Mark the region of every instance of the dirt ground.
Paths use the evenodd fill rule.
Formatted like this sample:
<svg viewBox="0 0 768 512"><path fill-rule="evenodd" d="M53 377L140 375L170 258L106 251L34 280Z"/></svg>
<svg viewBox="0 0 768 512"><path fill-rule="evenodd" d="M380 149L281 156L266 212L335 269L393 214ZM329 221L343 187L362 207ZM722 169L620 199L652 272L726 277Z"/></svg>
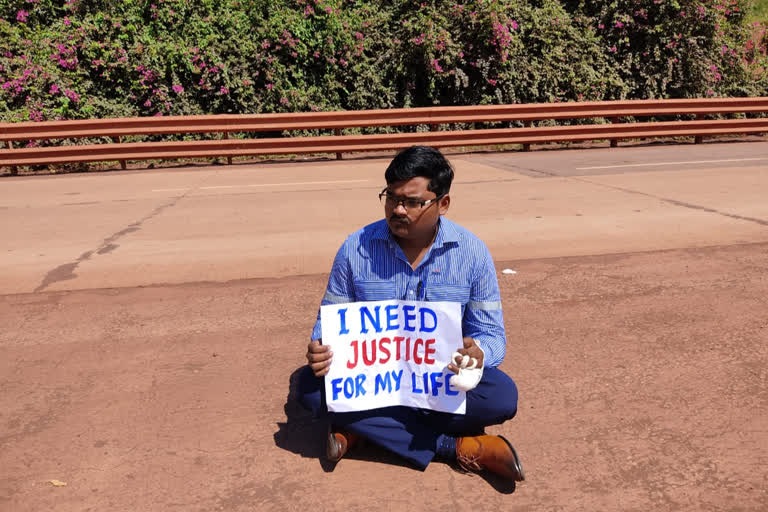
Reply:
<svg viewBox="0 0 768 512"><path fill-rule="evenodd" d="M327 275L237 280L224 282L0 295L0 511L207 510L449 510L763 511L768 505L768 243L759 243L674 250L499 262L498 269L513 268L518 274L499 275L509 342L504 368L520 388L520 409L517 418L491 431L508 435L521 455L528 479L514 489L493 480L461 473L435 462L422 474L373 446L364 447L332 468L320 462L322 429L292 398L291 375L302 365L306 342Z"/></svg>

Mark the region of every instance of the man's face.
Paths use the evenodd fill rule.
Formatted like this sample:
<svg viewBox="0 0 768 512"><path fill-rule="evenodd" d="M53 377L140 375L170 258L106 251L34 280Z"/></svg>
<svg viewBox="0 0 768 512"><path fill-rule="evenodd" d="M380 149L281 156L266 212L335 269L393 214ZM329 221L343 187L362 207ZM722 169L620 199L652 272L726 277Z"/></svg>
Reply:
<svg viewBox="0 0 768 512"><path fill-rule="evenodd" d="M432 236L440 216L446 213L451 199L446 195L436 201L436 193L428 191L429 179L422 177L415 177L408 180L399 181L388 185L385 191L389 198L385 203L385 217L389 227L396 238L407 240L421 240ZM431 202L423 206L406 203L432 200Z"/></svg>

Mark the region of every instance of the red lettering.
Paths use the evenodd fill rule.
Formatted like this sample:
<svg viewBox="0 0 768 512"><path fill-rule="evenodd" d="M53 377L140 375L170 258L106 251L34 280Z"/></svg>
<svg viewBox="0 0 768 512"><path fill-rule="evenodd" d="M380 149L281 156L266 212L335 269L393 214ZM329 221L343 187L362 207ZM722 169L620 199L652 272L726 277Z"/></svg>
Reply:
<svg viewBox="0 0 768 512"><path fill-rule="evenodd" d="M419 338L418 339L414 341L413 352L413 361L417 364L422 364L422 360L420 356L419 358L418 352L419 350L418 348L419 346L424 344L424 343L423 339Z"/></svg>
<svg viewBox="0 0 768 512"><path fill-rule="evenodd" d="M434 357L430 357L430 355L433 355L437 352L433 345L435 344L436 339L430 339L426 340L424 360L424 363L429 364L434 364L435 362Z"/></svg>
<svg viewBox="0 0 768 512"><path fill-rule="evenodd" d="M396 344L396 361L400 361L401 359L401 346L402 340L403 342L405 338L400 336L397 336L393 338L393 340Z"/></svg>
<svg viewBox="0 0 768 512"><path fill-rule="evenodd" d="M363 341L361 350L363 358L363 361L366 366L372 366L376 361L376 340L370 340L370 342ZM369 346L371 350L371 355L369 360L366 349L366 346Z"/></svg>
<svg viewBox="0 0 768 512"><path fill-rule="evenodd" d="M351 369L355 367L357 365L358 359L358 342L359 341L355 340L350 343L351 347L353 347L354 351L354 362L351 361L351 360L347 362L347 368Z"/></svg>
<svg viewBox="0 0 768 512"><path fill-rule="evenodd" d="M410 337L409 337L404 341L406 342L405 359L407 361L411 360L410 359Z"/></svg>
<svg viewBox="0 0 768 512"><path fill-rule="evenodd" d="M391 341L390 339L385 337L379 340L379 349L381 353L386 354L386 357L382 356L379 361L381 364L386 363L390 359L391 355L389 348L387 347ZM385 346L385 342L386 344L387 346Z"/></svg>

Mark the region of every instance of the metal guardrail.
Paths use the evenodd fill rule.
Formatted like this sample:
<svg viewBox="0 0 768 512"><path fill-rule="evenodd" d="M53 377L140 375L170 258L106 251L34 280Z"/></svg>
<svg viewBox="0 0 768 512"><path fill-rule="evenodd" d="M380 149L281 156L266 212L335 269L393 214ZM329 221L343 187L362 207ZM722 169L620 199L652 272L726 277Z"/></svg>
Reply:
<svg viewBox="0 0 768 512"><path fill-rule="evenodd" d="M106 161L120 161L123 167L128 160L203 158L248 156L313 153L336 153L338 159L342 153L400 149L415 144L445 147L523 144L525 149L536 143L579 141L610 139L613 147L619 139L670 137L695 137L698 143L705 136L768 132L768 118L734 119L700 119L705 116L732 113L768 113L768 97L671 100L647 100L509 105L495 105L277 114L182 116L9 123L0 123L0 140L9 149L0 149L0 166L15 166ZM122 143L120 137L136 135L190 134L191 133L224 133L225 140L170 141ZM430 125L432 132L359 135L341 135L342 128L401 126ZM297 130L333 130L335 135L265 138L228 139L228 134L234 132L283 132ZM59 139L106 137L112 138L112 143L13 148L13 142ZM524 127L437 131L440 125L515 121L524 123ZM612 124L591 124L560 126L532 126L532 121L572 119L607 118ZM695 120L652 122L618 122L623 118L678 116L695 115Z"/></svg>

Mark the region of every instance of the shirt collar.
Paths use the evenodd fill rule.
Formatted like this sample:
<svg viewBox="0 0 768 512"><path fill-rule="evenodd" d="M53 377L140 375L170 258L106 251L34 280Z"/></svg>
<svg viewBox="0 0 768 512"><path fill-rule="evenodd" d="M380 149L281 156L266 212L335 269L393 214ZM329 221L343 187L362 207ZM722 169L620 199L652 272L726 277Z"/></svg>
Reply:
<svg viewBox="0 0 768 512"><path fill-rule="evenodd" d="M438 225L438 231L433 246L440 247L447 243L457 243L459 240L459 234L454 223L450 220L446 219L441 216Z"/></svg>

